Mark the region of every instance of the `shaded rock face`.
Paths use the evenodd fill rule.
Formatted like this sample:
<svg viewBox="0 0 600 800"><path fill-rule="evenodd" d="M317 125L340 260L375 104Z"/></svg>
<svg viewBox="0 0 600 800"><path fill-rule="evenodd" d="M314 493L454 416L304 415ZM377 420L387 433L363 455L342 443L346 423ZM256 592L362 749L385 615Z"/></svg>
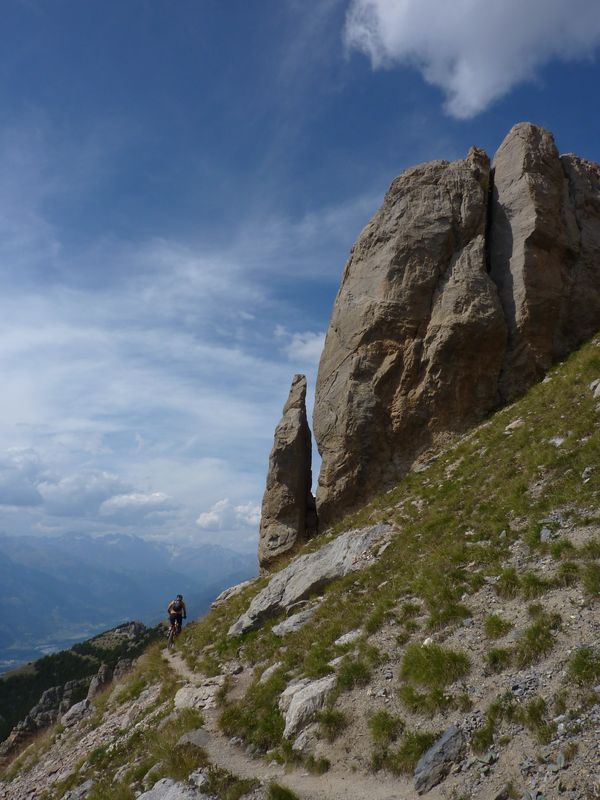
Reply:
<svg viewBox="0 0 600 800"><path fill-rule="evenodd" d="M311 491L312 481L311 461L312 457L312 441L306 413L306 377L297 374L293 379L288 399L283 410L283 415L275 431L274 444L270 456L266 488L262 503L258 557L261 568L265 569L282 555L290 550L299 542L303 542L316 533L316 515L314 498Z"/></svg>
<svg viewBox="0 0 600 800"><path fill-rule="evenodd" d="M479 421L501 404L511 400L539 379L552 362L565 355L600 328L600 172L598 166L572 156L559 156L551 133L524 122L512 128L494 158L492 170L486 153L473 147L464 161L435 161L406 170L392 184L379 211L363 231L351 253L334 306L319 367L314 412L314 432L322 460L317 496L318 519L325 525L401 478L423 452Z"/></svg>

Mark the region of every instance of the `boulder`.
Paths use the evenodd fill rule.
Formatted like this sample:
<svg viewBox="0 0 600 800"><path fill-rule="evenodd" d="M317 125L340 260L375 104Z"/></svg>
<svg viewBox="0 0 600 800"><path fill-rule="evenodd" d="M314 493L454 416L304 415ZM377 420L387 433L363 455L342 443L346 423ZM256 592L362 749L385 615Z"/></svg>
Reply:
<svg viewBox="0 0 600 800"><path fill-rule="evenodd" d="M352 571L368 566L372 561L371 549L385 538L391 535L392 527L385 524L379 524L370 527L349 531L339 536L313 553L297 557L285 568L273 575L266 587L253 598L247 611L229 628L228 636L234 636L259 627L264 619L290 607L295 603L318 591L332 581L345 575Z"/></svg>
<svg viewBox="0 0 600 800"><path fill-rule="evenodd" d="M312 483L311 461L312 457L312 441L306 413L306 378L302 375L294 375L288 399L283 410L283 415L275 431L274 442L270 457L265 491L262 503L258 555L260 567L265 569L281 556L316 533L315 502L311 491Z"/></svg>
<svg viewBox="0 0 600 800"><path fill-rule="evenodd" d="M223 606L230 598L239 594L254 583L254 579L251 579L238 584L223 590L211 604L211 608L217 608Z"/></svg>
<svg viewBox="0 0 600 800"><path fill-rule="evenodd" d="M70 727L76 724L86 716L91 711L91 705L89 700L86 698L73 705L61 718L61 723L66 727Z"/></svg>
<svg viewBox="0 0 600 800"><path fill-rule="evenodd" d="M328 696L335 686L337 679L335 675L330 675L303 685L299 684L289 698L289 703L285 715L285 721L284 738L291 738L324 706Z"/></svg>
<svg viewBox="0 0 600 800"><path fill-rule="evenodd" d="M67 792L63 795L63 800L86 800L92 789L94 784L92 779L88 779L83 783Z"/></svg>
<svg viewBox="0 0 600 800"><path fill-rule="evenodd" d="M294 614L272 628L272 632L277 636L281 637L299 630L309 621L317 610L317 606L312 607Z"/></svg>
<svg viewBox="0 0 600 800"><path fill-rule="evenodd" d="M138 800L210 800L209 796L202 793L200 789L194 786L185 785L181 783L176 782L169 778L164 778L156 782L152 789L138 796Z"/></svg>
<svg viewBox="0 0 600 800"><path fill-rule="evenodd" d="M99 694L112 682L113 674L111 668L106 664L102 664L99 669L97 674L92 679L88 691L87 697L90 701Z"/></svg>
<svg viewBox="0 0 600 800"><path fill-rule="evenodd" d="M444 779L451 769L453 765L461 759L465 749L466 743L465 735L460 729L453 725L430 747L417 763L414 774L415 788L419 794L426 792Z"/></svg>
<svg viewBox="0 0 600 800"><path fill-rule="evenodd" d="M117 682L123 679L133 668L134 664L134 660L125 658L118 661L114 669L113 674L113 681Z"/></svg>

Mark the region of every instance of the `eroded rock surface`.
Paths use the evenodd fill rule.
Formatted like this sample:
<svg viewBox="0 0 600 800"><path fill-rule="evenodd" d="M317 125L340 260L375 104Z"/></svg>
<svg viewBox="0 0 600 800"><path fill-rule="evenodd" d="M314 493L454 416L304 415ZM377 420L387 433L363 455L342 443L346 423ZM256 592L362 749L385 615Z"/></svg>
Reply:
<svg viewBox="0 0 600 800"><path fill-rule="evenodd" d="M392 527L384 523L365 528L349 531L341 535L315 552L296 558L287 567L273 575L266 587L253 598L248 609L229 629L228 635L237 635L259 627L263 620L291 607L295 603L306 598L332 581L360 568L372 564L371 550L376 543L391 535Z"/></svg>
<svg viewBox="0 0 600 800"><path fill-rule="evenodd" d="M553 362L566 355L600 328L600 167L571 155L560 157L551 133L527 122L513 127L495 155L492 171L486 153L473 147L463 161L435 161L406 170L392 183L383 204L359 237L346 266L334 307L319 368L314 413L314 432L322 460L317 496L319 519L325 525L401 478L424 451L443 444L449 436L468 428L539 380Z"/></svg>
<svg viewBox="0 0 600 800"><path fill-rule="evenodd" d="M465 734L457 726L451 726L424 754L416 765L414 776L415 788L419 794L426 792L442 781L454 766L463 756L466 746Z"/></svg>
<svg viewBox="0 0 600 800"><path fill-rule="evenodd" d="M312 457L312 441L306 413L306 377L297 374L293 379L288 399L283 410L283 415L275 431L274 444L270 456L266 487L262 503L258 554L260 567L264 569L279 557L316 533L316 517L315 502L311 491L312 483L311 461Z"/></svg>

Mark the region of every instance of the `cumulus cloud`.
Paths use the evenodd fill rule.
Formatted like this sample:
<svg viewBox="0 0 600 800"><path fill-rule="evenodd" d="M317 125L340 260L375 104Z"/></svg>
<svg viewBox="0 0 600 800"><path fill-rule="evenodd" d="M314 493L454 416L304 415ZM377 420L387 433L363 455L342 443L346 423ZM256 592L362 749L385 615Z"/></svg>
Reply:
<svg viewBox="0 0 600 800"><path fill-rule="evenodd" d="M236 529L244 527L257 527L260 522L260 506L251 502L235 505L227 498L218 501L207 511L200 514L196 522L200 529L218 531Z"/></svg>
<svg viewBox="0 0 600 800"><path fill-rule="evenodd" d="M600 17L597 0L458 0L448 4L447 0L352 0L346 19L345 38L348 45L361 51L369 57L374 68L405 65L417 68L427 82L442 89L446 96L446 111L456 118L469 118L479 113L520 83L534 79L539 69L553 59L572 60L591 56L600 42Z"/></svg>
<svg viewBox="0 0 600 800"><path fill-rule="evenodd" d="M313 366L318 364L323 349L325 338L325 333L309 331L291 333L283 326L280 325L275 328L275 336L283 342L282 346L282 350L290 361L295 362L300 366L307 365Z"/></svg>
<svg viewBox="0 0 600 800"><path fill-rule="evenodd" d="M44 502L44 508L49 514L72 517L97 514L105 500L118 493L122 493L130 489L118 476L101 470L87 470L74 475L62 477L55 481L46 480L40 483L38 488Z"/></svg>
<svg viewBox="0 0 600 800"><path fill-rule="evenodd" d="M33 451L14 449L0 455L0 505L23 507L34 507L43 504L43 499L37 487L40 480L42 468L39 458Z"/></svg>

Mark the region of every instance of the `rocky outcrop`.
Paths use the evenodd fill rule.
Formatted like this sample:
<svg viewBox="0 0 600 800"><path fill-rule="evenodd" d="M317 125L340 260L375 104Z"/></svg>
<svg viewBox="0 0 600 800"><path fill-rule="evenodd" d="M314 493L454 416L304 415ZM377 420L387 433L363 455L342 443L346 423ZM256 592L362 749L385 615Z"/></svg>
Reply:
<svg viewBox="0 0 600 800"><path fill-rule="evenodd" d="M426 792L442 781L463 755L466 747L466 739L464 733L457 726L451 726L423 755L417 763L414 774L415 788L419 794Z"/></svg>
<svg viewBox="0 0 600 800"><path fill-rule="evenodd" d="M52 687L43 692L38 702L30 711L25 718L15 726L5 741L0 744L0 760L8 756L16 750L33 735L43 730L53 724L86 694L89 679L83 679L67 681L64 685Z"/></svg>
<svg viewBox="0 0 600 800"><path fill-rule="evenodd" d="M306 723L312 719L317 712L323 708L328 697L334 689L337 680L335 675L329 675L314 681L303 680L294 682L282 693L279 703L279 708L285 715L285 722L284 737L289 738L295 735Z"/></svg>
<svg viewBox="0 0 600 800"><path fill-rule="evenodd" d="M312 483L311 461L312 457L312 441L306 413L306 377L297 374L293 379L288 399L283 410L283 415L275 431L274 443L270 456L266 487L262 503L258 557L261 568L265 569L281 556L316 533L316 519L315 502L311 491Z"/></svg>
<svg viewBox="0 0 600 800"><path fill-rule="evenodd" d="M315 552L296 558L285 568L273 575L266 587L254 597L247 611L230 627L228 635L233 636L258 628L265 619L289 608L324 587L335 579L342 577L350 572L370 565L374 561L371 552L375 545L391 535L392 529L390 525L380 524L361 529L349 531L341 535Z"/></svg>
<svg viewBox="0 0 600 800"><path fill-rule="evenodd" d="M423 452L473 425L501 404L513 399L542 377L547 368L600 328L600 168L573 156L560 157L550 133L527 122L513 127L496 154L492 170L486 153L473 147L464 161L434 161L407 170L392 183L383 204L359 238L346 265L334 307L319 368L314 413L314 431L322 462L316 498L320 522L326 524L401 478Z"/></svg>
<svg viewBox="0 0 600 800"><path fill-rule="evenodd" d="M113 676L113 670L106 664L101 664L97 674L92 679L88 690L87 699L92 700L98 695L112 682Z"/></svg>

